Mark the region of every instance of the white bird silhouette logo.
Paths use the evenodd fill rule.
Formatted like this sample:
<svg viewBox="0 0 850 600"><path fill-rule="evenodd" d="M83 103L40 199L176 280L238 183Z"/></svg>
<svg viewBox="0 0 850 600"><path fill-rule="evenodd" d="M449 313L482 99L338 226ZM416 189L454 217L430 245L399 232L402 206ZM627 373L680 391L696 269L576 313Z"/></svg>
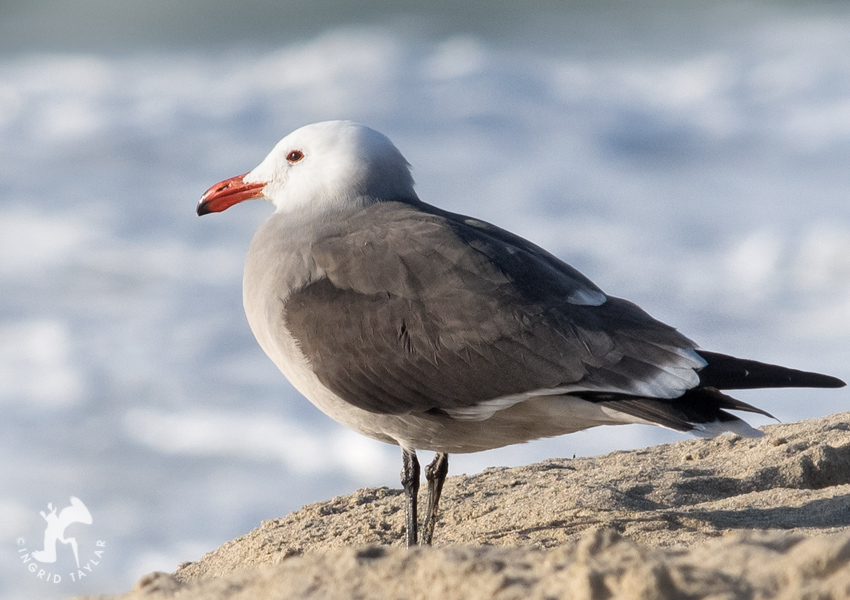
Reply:
<svg viewBox="0 0 850 600"><path fill-rule="evenodd" d="M40 513L47 523L44 538L44 550L31 552L34 559L44 563L54 563L56 559L56 541L71 545L79 569L78 547L76 539L72 537L65 538L64 534L67 527L74 523L92 524L92 517L88 509L80 499L72 496L70 499L71 505L62 509L57 516L56 509L52 503L48 503L49 514L41 510Z"/></svg>

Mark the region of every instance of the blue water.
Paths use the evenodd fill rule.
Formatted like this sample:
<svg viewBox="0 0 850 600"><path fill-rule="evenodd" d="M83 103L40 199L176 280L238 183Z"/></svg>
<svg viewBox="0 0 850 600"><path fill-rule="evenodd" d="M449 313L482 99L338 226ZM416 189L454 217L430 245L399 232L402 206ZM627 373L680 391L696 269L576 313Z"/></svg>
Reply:
<svg viewBox="0 0 850 600"><path fill-rule="evenodd" d="M455 18L442 5L427 15L389 14L377 3L368 14L324 19L315 10L291 5L303 25L276 39L268 22L251 38L245 19L204 43L200 24L179 44L180 20L156 4L143 16L154 32L132 34L115 12L79 30L62 10L29 37L9 29L35 18L19 6L0 49L0 435L0 595L10 599L124 591L145 572L170 569L299 506L369 485L398 486L399 451L344 430L303 401L263 355L248 330L241 308L241 267L251 236L271 208L259 201L199 220L193 213L198 196L212 183L253 168L280 137L302 124L330 118L354 118L388 134L412 164L422 199L505 226L555 252L612 294L631 299L709 349L850 377L850 10L840 7L673 7L660 3L625 13L609 2L600 9L543 7L519 15L505 6L477 22L475 5ZM94 518L91 526L75 525L79 540L106 540L108 553L82 582L44 583L26 570L19 557L19 537L29 549L41 540L45 505L68 506L70 495L83 499ZM660 429L636 426L598 430L452 460L452 473L473 472L487 466L523 464L551 456L586 455L682 438ZM789 422L848 409L846 390L745 392L739 395ZM204 23L218 23L231 13L219 6Z"/></svg>

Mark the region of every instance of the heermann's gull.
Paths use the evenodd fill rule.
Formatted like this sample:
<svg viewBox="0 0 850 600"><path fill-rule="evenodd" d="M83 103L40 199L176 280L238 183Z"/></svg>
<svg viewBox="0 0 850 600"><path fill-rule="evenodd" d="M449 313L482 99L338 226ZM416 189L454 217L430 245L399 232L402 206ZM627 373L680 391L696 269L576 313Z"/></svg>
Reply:
<svg viewBox="0 0 850 600"><path fill-rule="evenodd" d="M839 379L709 352L629 302L607 295L578 271L529 241L488 223L440 209L418 200L407 162L388 138L366 126L337 120L305 126L282 139L255 170L217 183L202 196L197 208L198 215L222 211L239 202L263 196L277 208L254 236L244 270L244 306L252 330L263 350L301 393L329 416L360 433L402 447L402 482L406 495L408 547L417 543L418 448L437 452L427 469L428 499L420 543L430 544L449 453L474 452L603 425L645 422L706 437L728 430L752 437L760 433L726 410L768 413L724 394L720 390L771 387L841 387Z"/></svg>

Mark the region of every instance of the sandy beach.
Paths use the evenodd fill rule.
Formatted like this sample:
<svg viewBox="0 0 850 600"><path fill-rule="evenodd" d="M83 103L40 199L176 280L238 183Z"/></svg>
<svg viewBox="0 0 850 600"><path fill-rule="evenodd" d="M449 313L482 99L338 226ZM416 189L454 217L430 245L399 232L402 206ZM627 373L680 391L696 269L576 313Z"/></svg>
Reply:
<svg viewBox="0 0 850 600"><path fill-rule="evenodd" d="M322 598L618 598L844 598L850 596L850 412L819 419L765 427L763 438L747 439L728 434L712 440L692 440L592 458L553 459L525 467L491 469L473 476L456 475L447 481L434 547L406 551L402 546L403 505L400 489L375 488L313 504L280 518L263 522L259 528L214 550L197 562L183 563L176 572L144 575L127 595L98 597L114 600L179 598L192 600Z"/></svg>

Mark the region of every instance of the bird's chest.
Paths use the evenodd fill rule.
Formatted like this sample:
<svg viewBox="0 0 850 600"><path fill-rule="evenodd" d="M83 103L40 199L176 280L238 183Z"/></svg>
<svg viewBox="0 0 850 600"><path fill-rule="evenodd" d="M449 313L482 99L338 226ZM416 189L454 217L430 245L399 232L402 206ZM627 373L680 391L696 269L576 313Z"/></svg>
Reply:
<svg viewBox="0 0 850 600"><path fill-rule="evenodd" d="M391 441L377 428L370 426L364 418L363 411L342 400L318 379L309 361L302 351L299 341L293 336L286 324L286 304L293 290L299 289L306 282L323 275L306 253L290 252L277 252L273 261L259 252L252 251L247 258L243 286L243 299L247 320L260 346L295 388L323 412L335 420L365 435L385 441Z"/></svg>
<svg viewBox="0 0 850 600"><path fill-rule="evenodd" d="M316 268L311 262L307 253L266 244L257 244L256 238L246 260L243 283L243 303L248 323L260 346L278 367L299 390L312 372L295 339L286 326L285 317L286 304L293 291L301 287L315 275Z"/></svg>

